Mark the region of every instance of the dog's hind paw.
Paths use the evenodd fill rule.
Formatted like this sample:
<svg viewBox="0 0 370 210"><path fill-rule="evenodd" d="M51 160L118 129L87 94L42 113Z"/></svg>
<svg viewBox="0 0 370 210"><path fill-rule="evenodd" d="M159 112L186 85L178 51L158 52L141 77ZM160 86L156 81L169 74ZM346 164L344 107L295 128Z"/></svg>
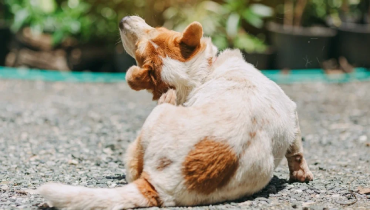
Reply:
<svg viewBox="0 0 370 210"><path fill-rule="evenodd" d="M291 172L290 177L290 182L308 182L313 180L313 176L312 172L308 169L308 170L299 169L299 170Z"/></svg>
<svg viewBox="0 0 370 210"><path fill-rule="evenodd" d="M162 95L158 101L158 104L168 103L171 104L176 105L177 96L176 95L176 91L173 89L169 89L166 93L162 94Z"/></svg>
<svg viewBox="0 0 370 210"><path fill-rule="evenodd" d="M290 173L290 182L305 182L312 181L313 179L313 175L308 166L303 156L303 155L298 154L300 155L293 156L288 158L288 162Z"/></svg>

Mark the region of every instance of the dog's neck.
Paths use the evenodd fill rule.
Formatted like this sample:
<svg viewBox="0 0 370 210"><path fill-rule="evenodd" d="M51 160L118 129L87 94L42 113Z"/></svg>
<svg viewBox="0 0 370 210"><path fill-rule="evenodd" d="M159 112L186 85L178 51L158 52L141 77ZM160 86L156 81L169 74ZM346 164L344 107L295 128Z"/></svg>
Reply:
<svg viewBox="0 0 370 210"><path fill-rule="evenodd" d="M203 38L203 40L206 45L205 49L197 54L194 58L189 61L185 62L180 62L167 57L163 59L164 63L164 66L162 70L162 78L167 81L175 87L177 94L177 104L182 104L186 102L190 93L194 88L198 87L204 83L208 75L212 72L213 68L212 64L214 63L218 51L216 47L211 42L210 38Z"/></svg>

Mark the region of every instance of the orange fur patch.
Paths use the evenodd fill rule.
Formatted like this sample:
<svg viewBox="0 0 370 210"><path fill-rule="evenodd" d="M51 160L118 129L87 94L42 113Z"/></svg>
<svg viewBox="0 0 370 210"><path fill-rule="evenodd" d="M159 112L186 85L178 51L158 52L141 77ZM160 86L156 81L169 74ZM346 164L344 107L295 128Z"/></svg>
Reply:
<svg viewBox="0 0 370 210"><path fill-rule="evenodd" d="M213 140L210 138L205 138L195 145L194 149L190 151L184 162L182 171L185 179L185 183L189 191L195 191L199 193L207 195L228 184L228 183L237 170L239 161L234 151L227 144Z"/></svg>
<svg viewBox="0 0 370 210"><path fill-rule="evenodd" d="M185 62L191 59L200 51L205 48L205 44L201 43L200 41L202 34L201 28L194 27L190 27L188 33L184 32L183 34L163 28L157 28L155 29L158 35L151 40L147 42L145 49L136 51L135 56L138 66L138 73L133 74L132 78L128 78L128 82L131 87L136 90L147 89L153 93L153 100L158 100L162 94L166 92L170 88L175 88L161 80L161 74L163 63L162 58L169 57L181 62ZM194 34L198 34L198 36L194 36Z"/></svg>
<svg viewBox="0 0 370 210"><path fill-rule="evenodd" d="M150 180L150 178L148 174L144 172L143 172L141 176L138 180L134 181L140 193L148 200L149 206L161 206L163 203L160 198L156 190L153 185L149 182Z"/></svg>
<svg viewBox="0 0 370 210"><path fill-rule="evenodd" d="M141 143L141 136L138 136L136 146L137 147L133 149L135 150L133 156L133 157L129 163L130 168L136 171L135 177L132 177L134 181L135 180L138 179L141 175L143 171L143 166L144 162L143 160L144 152Z"/></svg>

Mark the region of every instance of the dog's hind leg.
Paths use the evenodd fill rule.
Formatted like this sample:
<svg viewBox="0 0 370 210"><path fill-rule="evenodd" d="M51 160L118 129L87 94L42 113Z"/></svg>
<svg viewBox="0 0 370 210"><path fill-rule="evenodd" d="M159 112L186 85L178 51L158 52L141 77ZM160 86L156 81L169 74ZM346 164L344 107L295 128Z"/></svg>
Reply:
<svg viewBox="0 0 370 210"><path fill-rule="evenodd" d="M126 179L129 183L130 182L134 181L140 177L143 170L143 156L144 154L143 149L141 145L141 135L139 135L136 140L129 145L126 151L125 157L124 159L126 171Z"/></svg>
<svg viewBox="0 0 370 210"><path fill-rule="evenodd" d="M299 125L298 116L296 112L296 137L294 141L290 146L285 156L286 156L288 163L290 174L290 181L292 182L297 181L301 182L312 181L313 179L313 175L311 171L309 169L305 159L303 155L303 150L301 137L301 133Z"/></svg>

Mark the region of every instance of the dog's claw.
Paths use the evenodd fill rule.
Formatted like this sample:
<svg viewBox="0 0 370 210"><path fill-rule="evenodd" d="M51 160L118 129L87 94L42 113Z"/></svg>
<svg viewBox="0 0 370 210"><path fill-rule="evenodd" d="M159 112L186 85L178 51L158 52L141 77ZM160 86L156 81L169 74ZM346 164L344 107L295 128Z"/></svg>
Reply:
<svg viewBox="0 0 370 210"><path fill-rule="evenodd" d="M173 89L169 89L166 93L162 94L162 95L158 101L158 104L168 103L171 104L176 105L177 96L176 95L176 91Z"/></svg>

